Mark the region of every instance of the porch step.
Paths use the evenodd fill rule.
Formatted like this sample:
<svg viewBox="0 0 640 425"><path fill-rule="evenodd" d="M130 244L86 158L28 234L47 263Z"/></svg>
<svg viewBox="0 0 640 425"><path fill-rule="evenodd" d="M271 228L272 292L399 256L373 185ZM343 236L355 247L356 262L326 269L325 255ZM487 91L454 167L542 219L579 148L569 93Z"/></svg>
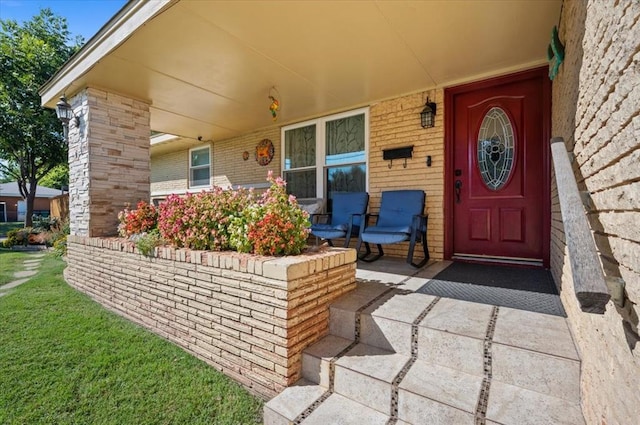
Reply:
<svg viewBox="0 0 640 425"><path fill-rule="evenodd" d="M584 424L579 399L580 362L564 318L414 293L378 283L359 282L357 289L336 301L331 307L330 335L306 349L303 355L303 378L296 386L288 388L265 405L265 424L314 423L376 423L421 424L428 417L433 424L466 423L527 424L531 423ZM357 416L349 416L351 411L357 412Z"/></svg>
<svg viewBox="0 0 640 425"><path fill-rule="evenodd" d="M301 419L302 423L295 421L307 407L299 404L302 399L300 393L308 396L318 391L319 385L309 387L305 385L296 386L288 388L275 399L265 405L264 414L264 425L288 425L298 423L309 425L360 424L383 425L387 424L388 416L362 405L339 394L330 394L317 408ZM296 395L288 391L295 387L300 394ZM310 397L310 404L314 402ZM298 408L293 410L292 405ZM404 423L396 422L400 425ZM277 403L273 402L277 399Z"/></svg>

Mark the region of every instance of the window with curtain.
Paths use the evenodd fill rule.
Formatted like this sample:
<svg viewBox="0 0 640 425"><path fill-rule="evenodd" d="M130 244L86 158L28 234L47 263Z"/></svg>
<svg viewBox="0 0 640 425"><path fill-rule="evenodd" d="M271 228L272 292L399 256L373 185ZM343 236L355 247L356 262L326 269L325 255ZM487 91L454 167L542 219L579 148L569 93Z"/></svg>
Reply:
<svg viewBox="0 0 640 425"><path fill-rule="evenodd" d="M210 186L210 147L208 146L203 148L195 148L190 150L189 159L189 188Z"/></svg>
<svg viewBox="0 0 640 425"><path fill-rule="evenodd" d="M326 198L329 206L334 193L367 191L367 171L368 123L368 108L330 116L283 128L283 172L287 185L287 190L299 198Z"/></svg>

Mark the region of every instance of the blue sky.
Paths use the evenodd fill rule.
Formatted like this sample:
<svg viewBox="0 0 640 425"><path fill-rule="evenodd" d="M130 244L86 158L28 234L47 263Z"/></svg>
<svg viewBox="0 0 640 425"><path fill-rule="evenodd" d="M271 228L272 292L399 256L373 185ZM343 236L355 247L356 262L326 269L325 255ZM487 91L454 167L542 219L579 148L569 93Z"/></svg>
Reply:
<svg viewBox="0 0 640 425"><path fill-rule="evenodd" d="M21 22L28 21L43 8L50 8L54 13L67 19L68 26L73 38L77 35L81 35L87 41L125 5L127 0L0 0L0 20L12 19Z"/></svg>

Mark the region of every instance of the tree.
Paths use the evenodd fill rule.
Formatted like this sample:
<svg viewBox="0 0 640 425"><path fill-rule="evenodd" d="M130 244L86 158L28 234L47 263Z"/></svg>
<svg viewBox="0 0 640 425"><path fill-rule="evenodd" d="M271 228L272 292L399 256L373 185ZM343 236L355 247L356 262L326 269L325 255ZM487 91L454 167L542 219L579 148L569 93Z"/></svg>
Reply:
<svg viewBox="0 0 640 425"><path fill-rule="evenodd" d="M69 180L69 170L68 163L64 163L56 166L39 181L39 185L45 187L56 189L61 189L68 190Z"/></svg>
<svg viewBox="0 0 640 425"><path fill-rule="evenodd" d="M38 182L56 166L67 161L67 145L62 132L62 127L53 110L46 109L41 106L38 90L82 44L82 38L77 36L73 45L65 18L55 16L50 9L42 9L39 14L21 26L15 20L0 20L0 160L0 170L3 174L16 180L21 194L26 201L27 211L25 226L29 227L32 223L33 206Z"/></svg>

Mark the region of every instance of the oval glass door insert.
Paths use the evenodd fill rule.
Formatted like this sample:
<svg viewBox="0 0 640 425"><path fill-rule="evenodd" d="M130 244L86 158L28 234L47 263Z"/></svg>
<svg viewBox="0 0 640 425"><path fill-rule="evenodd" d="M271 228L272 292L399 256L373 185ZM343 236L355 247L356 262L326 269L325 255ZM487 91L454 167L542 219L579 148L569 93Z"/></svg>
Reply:
<svg viewBox="0 0 640 425"><path fill-rule="evenodd" d="M486 186L491 190L496 191L502 188L508 180L514 165L514 138L513 127L509 118L505 112L500 107L493 107L487 112L482 121L478 135L477 150L478 165L481 176Z"/></svg>

